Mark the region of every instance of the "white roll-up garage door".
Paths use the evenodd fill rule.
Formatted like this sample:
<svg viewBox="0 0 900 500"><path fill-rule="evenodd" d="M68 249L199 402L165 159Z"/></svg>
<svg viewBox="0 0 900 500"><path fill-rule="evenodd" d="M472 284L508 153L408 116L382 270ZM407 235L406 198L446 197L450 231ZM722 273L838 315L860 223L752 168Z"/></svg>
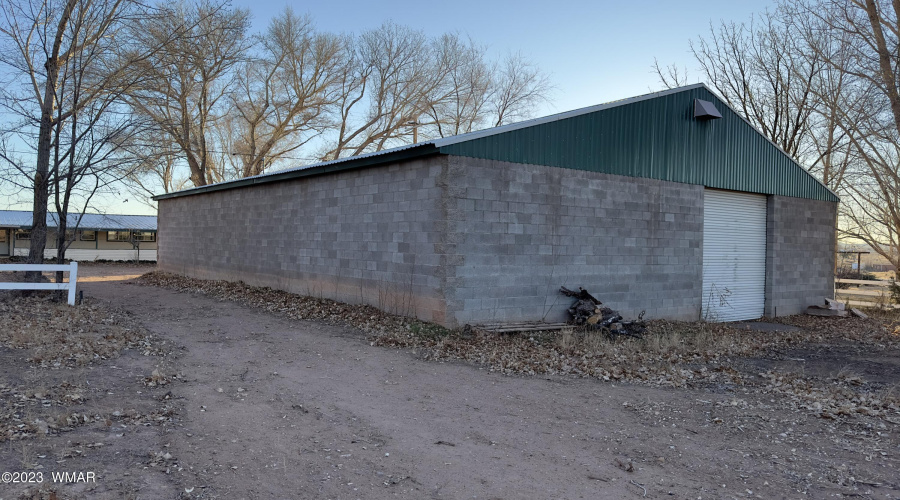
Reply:
<svg viewBox="0 0 900 500"><path fill-rule="evenodd" d="M765 287L766 223L766 197L761 195L706 189L704 194L703 280L702 318L711 321L734 321L760 318L764 313Z"/></svg>

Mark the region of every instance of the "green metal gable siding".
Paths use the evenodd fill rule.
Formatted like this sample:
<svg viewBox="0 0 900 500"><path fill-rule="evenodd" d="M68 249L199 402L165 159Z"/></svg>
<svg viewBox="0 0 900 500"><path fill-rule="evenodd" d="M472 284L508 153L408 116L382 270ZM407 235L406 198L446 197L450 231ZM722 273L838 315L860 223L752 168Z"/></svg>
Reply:
<svg viewBox="0 0 900 500"><path fill-rule="evenodd" d="M839 202L835 195L740 117L706 88L696 87L682 91L555 121L442 146L440 152L446 154L567 168L701 185L713 188ZM701 99L714 102L722 115L722 119L698 120L693 118L693 99Z"/></svg>

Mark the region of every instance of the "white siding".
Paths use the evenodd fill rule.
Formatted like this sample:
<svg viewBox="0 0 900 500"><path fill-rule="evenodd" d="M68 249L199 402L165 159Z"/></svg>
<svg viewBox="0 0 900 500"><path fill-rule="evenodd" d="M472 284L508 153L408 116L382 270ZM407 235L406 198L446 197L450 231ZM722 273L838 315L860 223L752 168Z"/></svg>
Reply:
<svg viewBox="0 0 900 500"><path fill-rule="evenodd" d="M760 318L764 314L765 296L766 214L766 196L751 194L706 189L704 194L703 281L702 318L711 321L736 321Z"/></svg>
<svg viewBox="0 0 900 500"><path fill-rule="evenodd" d="M89 249L70 249L66 251L66 258L71 260L80 261L92 261L101 259L115 261L132 261L136 259L137 253L134 249L127 250ZM157 251L154 249L142 249L140 252L140 261L157 261ZM45 249L45 259L52 259L56 258L56 249ZM15 248L15 256L28 256L29 249Z"/></svg>

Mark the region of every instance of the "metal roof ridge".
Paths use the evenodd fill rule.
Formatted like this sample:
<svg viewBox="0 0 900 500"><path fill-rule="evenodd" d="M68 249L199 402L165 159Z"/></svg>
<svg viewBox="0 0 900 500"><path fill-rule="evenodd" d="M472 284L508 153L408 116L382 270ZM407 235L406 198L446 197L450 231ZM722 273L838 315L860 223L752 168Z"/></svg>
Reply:
<svg viewBox="0 0 900 500"><path fill-rule="evenodd" d="M440 139L433 140L434 146L441 147L526 128L562 120L570 118L630 104L702 87L708 89L704 82L688 85L640 95L558 113L551 115L467 133Z"/></svg>

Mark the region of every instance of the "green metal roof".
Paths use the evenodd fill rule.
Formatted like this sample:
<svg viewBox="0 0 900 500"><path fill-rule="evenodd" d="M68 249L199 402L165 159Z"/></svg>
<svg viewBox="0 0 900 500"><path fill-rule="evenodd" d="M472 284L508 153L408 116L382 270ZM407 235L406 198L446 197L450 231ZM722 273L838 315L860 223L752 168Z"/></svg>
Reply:
<svg viewBox="0 0 900 500"><path fill-rule="evenodd" d="M836 202L840 199L773 143L767 139L703 84L696 84L504 126L379 152L157 196L157 200L318 174L385 164L415 157L443 154L558 167L702 185L713 188L814 199ZM713 102L722 115L721 119L699 120L693 117L695 99Z"/></svg>
<svg viewBox="0 0 900 500"><path fill-rule="evenodd" d="M838 202L839 198L702 84L698 84L526 122L506 131L494 129L473 134L481 136L452 138L448 141L435 141L441 153L454 155L560 167L702 185L712 188L824 200ZM722 115L722 119L700 120L693 118L695 98L714 103Z"/></svg>

